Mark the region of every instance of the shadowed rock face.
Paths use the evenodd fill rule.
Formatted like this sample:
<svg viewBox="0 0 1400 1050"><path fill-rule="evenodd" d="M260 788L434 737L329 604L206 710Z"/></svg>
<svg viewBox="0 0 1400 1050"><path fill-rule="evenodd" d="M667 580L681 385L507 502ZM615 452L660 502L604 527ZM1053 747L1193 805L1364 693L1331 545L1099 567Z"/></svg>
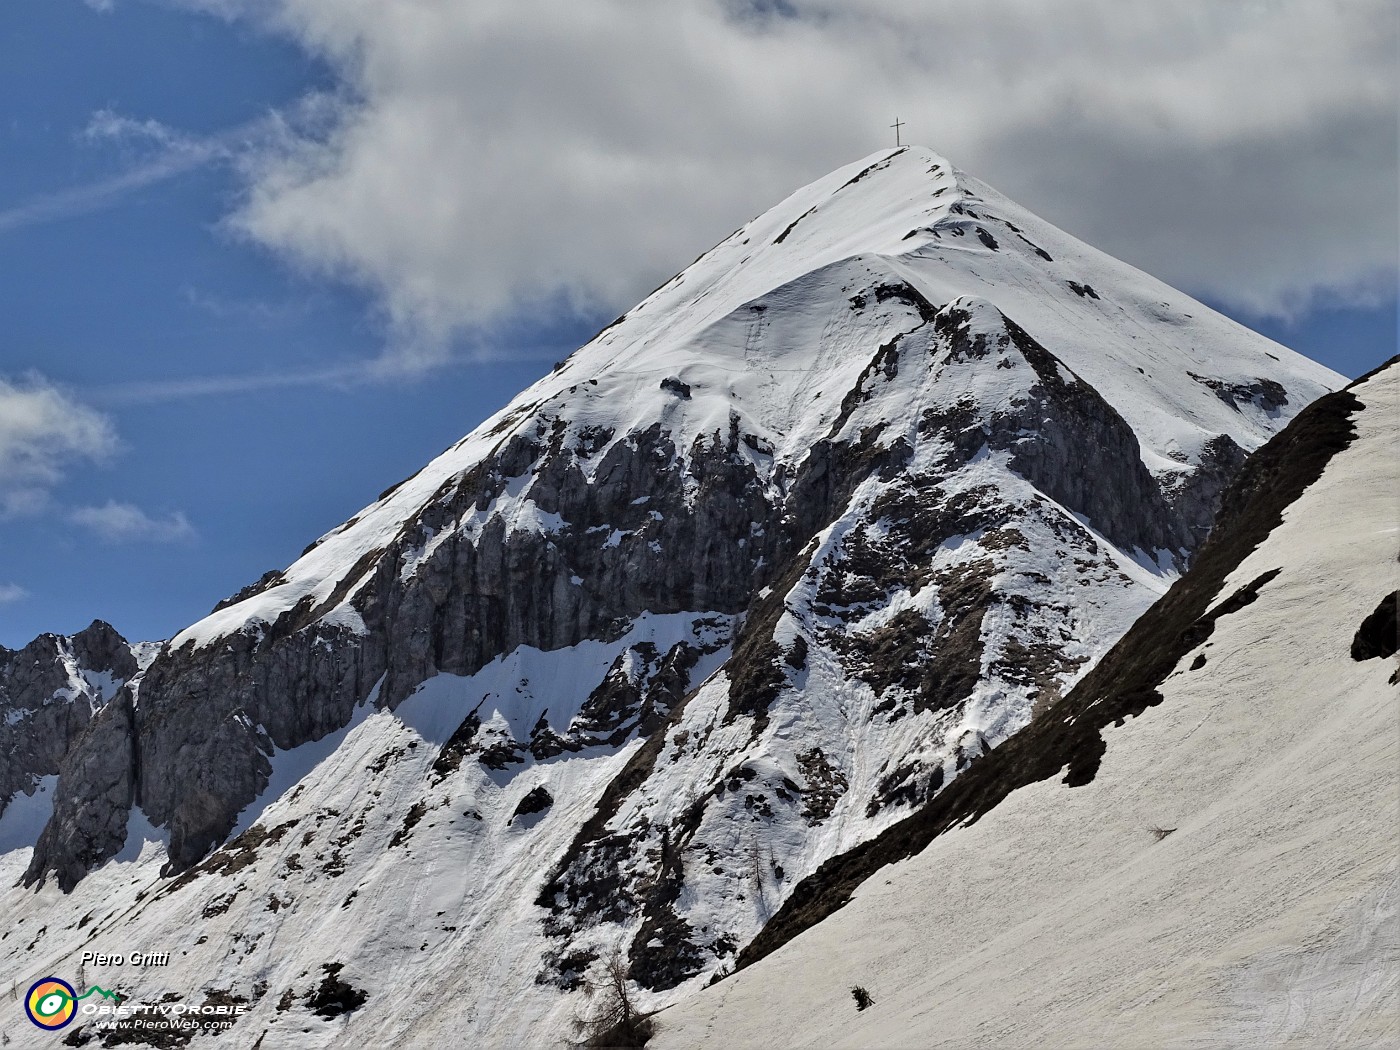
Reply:
<svg viewBox="0 0 1400 1050"><path fill-rule="evenodd" d="M138 671L138 663L131 646L113 627L98 619L83 631L71 637L70 641L73 653L78 665L82 669L99 673L107 673L120 680L126 681L135 677Z"/></svg>
<svg viewBox="0 0 1400 1050"><path fill-rule="evenodd" d="M123 687L115 698L98 710L72 744L60 767L60 782L65 787L56 800L53 816L42 832L25 876L26 884L51 872L66 893L91 869L119 853L126 840L128 819L134 799L137 764L136 737L131 689Z"/></svg>
<svg viewBox="0 0 1400 1050"><path fill-rule="evenodd" d="M678 902L704 895L694 884L694 867L725 869L725 808L737 797L755 821L772 822L787 807L810 827L820 824L848 785L814 748L794 757L810 778L806 786L756 773L774 741L759 742L776 701L794 689L814 645L878 694L872 718L885 725L924 713L954 715L986 680L1040 688L1048 701L1082 662L1036 620L1029 591L1009 576L1006 555L1028 550L1027 532L1053 536L1065 565L1110 580L1088 530L1045 497L1078 514L1122 546L1192 550L1197 539L1143 466L1136 437L1119 414L1020 329L1008 322L996 338L967 339L968 312L949 307L923 317L923 338L907 337L880 348L842 405L854 409L895 382L933 373L955 385L961 374L1017 366L1025 378L1021 394L1009 402L958 401L921 415L920 440L940 453L920 456L907 441L882 442L879 432L841 433L841 424L802 462L775 517L788 528L790 559L778 565L748 607L728 664L728 720L752 719L749 749L728 756L730 770L667 824L656 807L624 829L613 825L624 795L642 799L662 792L645 786L658 776L666 732L695 733L684 708L636 755L553 873L536 902L552 913L546 925L561 946L547 957L545 980L572 988L578 938L593 924L641 917L630 950L634 978L655 992L674 988L731 947L742 931L698 930ZM955 776L991 748L987 739L973 732L946 751L889 765L866 804L866 815L919 804L943 787L947 763ZM957 485L960 472L991 451L1010 452L1009 465L1043 494L1029 500L993 485ZM860 625L895 592L918 595L928 589L938 593L938 613L900 612L872 631ZM1004 647L988 652L981 625L988 615L1022 625ZM813 641L786 646L775 637L785 614L813 625ZM977 556L939 568L939 551L975 535ZM818 554L820 537L839 520L843 538ZM746 884L759 884L756 861L740 861ZM872 486L881 494L862 506L855 494Z"/></svg>
<svg viewBox="0 0 1400 1050"><path fill-rule="evenodd" d="M1188 551L1203 539L1208 525L1193 528L1170 504L1144 465L1138 440L1131 428L1103 397L1031 338L1016 322L1007 320L999 338L970 333L970 313L965 309L944 309L935 321L949 345L946 362L968 368L989 360L998 366L1006 354L1018 355L1028 363L1036 376L1024 399L994 410L982 431L964 429L954 436L954 446L964 463L984 446L1013 453L1009 465L1047 496L1092 521L1096 529L1123 549Z"/></svg>
<svg viewBox="0 0 1400 1050"><path fill-rule="evenodd" d="M63 660L63 638L44 634L19 651L0 650L0 679L3 683L3 711L7 717L0 721L0 745L6 760L0 767L0 805L6 804L16 792L30 790L36 777L55 774L70 745L91 718L91 704L68 702L62 691L75 691L70 673Z"/></svg>
<svg viewBox="0 0 1400 1050"><path fill-rule="evenodd" d="M107 623L97 621L71 638L46 633L19 650L0 649L0 814L17 793L31 794L38 778L59 773L61 763L101 705L110 700L120 686L137 675L137 663L130 646Z"/></svg>

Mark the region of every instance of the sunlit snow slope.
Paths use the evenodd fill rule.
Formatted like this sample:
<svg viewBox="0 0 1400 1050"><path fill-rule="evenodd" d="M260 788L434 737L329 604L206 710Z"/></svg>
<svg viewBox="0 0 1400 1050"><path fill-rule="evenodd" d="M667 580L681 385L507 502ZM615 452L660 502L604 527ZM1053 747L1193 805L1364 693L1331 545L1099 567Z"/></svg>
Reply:
<svg viewBox="0 0 1400 1050"><path fill-rule="evenodd" d="M1287 510L1264 542L1210 588L1214 630L1184 649L1160 688L1160 704L1103 731L1108 748L1091 782L1070 788L1057 776L1020 788L973 823L952 826L912 859L873 869L850 903L753 966L663 1014L657 1048L770 1046L775 1024L786 1047L1376 1047L1400 1044L1400 710L1396 658L1356 643L1372 613L1389 599L1388 651L1395 653L1394 598L1400 578L1400 366L1394 365L1353 389L1361 407L1349 412L1356 437ZM1102 666L1133 659L1123 648L1179 645L1160 620L1153 631L1131 633ZM1098 700L1074 691L1048 718L1089 719ZM1074 768L1069 737L1048 737L1050 767ZM875 1005L858 1012L850 990L867 988ZM1308 437L1281 458L1305 457L1318 439ZM1177 588L1198 586L1193 572Z"/></svg>

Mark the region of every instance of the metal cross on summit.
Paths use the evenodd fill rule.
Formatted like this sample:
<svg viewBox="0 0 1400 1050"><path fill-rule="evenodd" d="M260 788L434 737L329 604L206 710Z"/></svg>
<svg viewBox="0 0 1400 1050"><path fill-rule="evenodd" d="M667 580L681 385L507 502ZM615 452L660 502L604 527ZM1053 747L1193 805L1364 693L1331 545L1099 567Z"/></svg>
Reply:
<svg viewBox="0 0 1400 1050"><path fill-rule="evenodd" d="M896 144L897 148L901 145L900 128L905 124L898 117L894 124L890 125L896 132Z"/></svg>

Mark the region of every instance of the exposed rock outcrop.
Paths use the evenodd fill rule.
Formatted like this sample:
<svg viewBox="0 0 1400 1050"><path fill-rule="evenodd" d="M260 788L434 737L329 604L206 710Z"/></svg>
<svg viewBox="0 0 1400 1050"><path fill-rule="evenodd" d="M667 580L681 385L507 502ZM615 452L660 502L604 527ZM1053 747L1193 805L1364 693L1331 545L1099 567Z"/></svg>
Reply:
<svg viewBox="0 0 1400 1050"><path fill-rule="evenodd" d="M89 627L70 637L44 633L19 651L0 648L0 815L16 793L31 794L39 778L58 774L63 761L98 710L114 696L123 684L137 676L138 665L131 647L109 624L95 620Z"/></svg>
<svg viewBox="0 0 1400 1050"><path fill-rule="evenodd" d="M134 802L139 758L131 690L123 687L116 697L96 712L60 764L60 782L65 788L56 801L53 815L41 834L25 877L26 884L39 881L51 873L65 892L72 889L88 872L118 853L126 842L129 816Z"/></svg>

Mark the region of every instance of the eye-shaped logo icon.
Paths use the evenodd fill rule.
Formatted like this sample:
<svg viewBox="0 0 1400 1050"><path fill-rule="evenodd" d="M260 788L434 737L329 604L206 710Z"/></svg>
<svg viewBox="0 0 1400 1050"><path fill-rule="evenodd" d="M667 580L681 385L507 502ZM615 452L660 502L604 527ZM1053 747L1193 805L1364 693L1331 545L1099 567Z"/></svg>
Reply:
<svg viewBox="0 0 1400 1050"><path fill-rule="evenodd" d="M65 981L52 977L47 977L37 982L30 988L25 1001L26 1014L34 1024L46 1030L58 1030L69 1024L73 1019L76 1012L76 993L73 987Z"/></svg>

